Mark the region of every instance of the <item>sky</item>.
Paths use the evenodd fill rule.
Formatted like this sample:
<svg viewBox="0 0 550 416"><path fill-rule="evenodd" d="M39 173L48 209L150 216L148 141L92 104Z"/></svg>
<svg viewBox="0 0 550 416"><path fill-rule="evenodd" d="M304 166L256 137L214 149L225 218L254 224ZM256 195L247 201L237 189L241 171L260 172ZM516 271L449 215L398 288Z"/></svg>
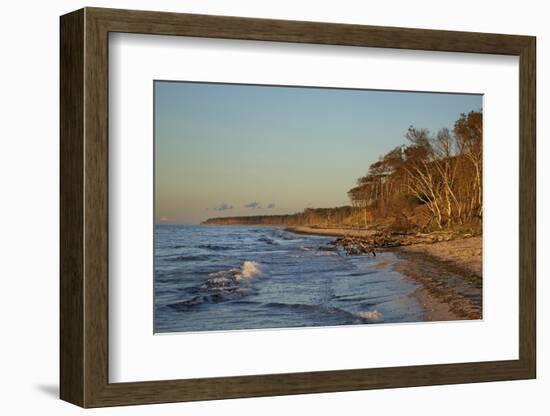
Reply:
<svg viewBox="0 0 550 416"><path fill-rule="evenodd" d="M308 207L332 207L350 204L346 193L379 157L395 147L406 143L405 134L410 125L435 132L444 127L451 128L461 113L482 109L482 95L316 88L154 81L155 103L155 222L160 223L196 224L208 218L228 216L286 214L298 212Z"/></svg>

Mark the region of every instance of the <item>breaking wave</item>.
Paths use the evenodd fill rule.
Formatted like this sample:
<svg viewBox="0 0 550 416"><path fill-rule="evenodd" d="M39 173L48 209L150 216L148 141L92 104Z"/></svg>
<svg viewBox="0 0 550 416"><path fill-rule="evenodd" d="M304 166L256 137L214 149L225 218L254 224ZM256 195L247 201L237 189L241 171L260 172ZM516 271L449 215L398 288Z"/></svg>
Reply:
<svg viewBox="0 0 550 416"><path fill-rule="evenodd" d="M198 294L189 299L167 305L170 308L183 311L205 303L217 303L242 297L256 291L249 283L251 279L263 275L262 269L259 263L247 260L239 267L208 274L210 277L202 284L196 287L192 288L193 292Z"/></svg>
<svg viewBox="0 0 550 416"><path fill-rule="evenodd" d="M227 281L237 281L245 279L250 279L259 276L263 274L261 267L257 262L247 260L242 264L240 268L233 268L226 270L208 274L212 277L206 283L208 284L209 282L213 284L220 283Z"/></svg>
<svg viewBox="0 0 550 416"><path fill-rule="evenodd" d="M362 311L354 313L354 315L362 319L369 321L381 321L383 318L383 314L375 309L376 310Z"/></svg>

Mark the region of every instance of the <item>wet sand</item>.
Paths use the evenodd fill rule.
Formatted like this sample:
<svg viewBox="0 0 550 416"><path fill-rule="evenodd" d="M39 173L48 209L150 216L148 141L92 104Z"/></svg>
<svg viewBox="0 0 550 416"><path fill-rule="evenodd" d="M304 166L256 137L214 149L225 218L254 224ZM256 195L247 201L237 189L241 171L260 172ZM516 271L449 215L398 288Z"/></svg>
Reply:
<svg viewBox="0 0 550 416"><path fill-rule="evenodd" d="M395 269L423 285L414 293L426 309L426 321L452 320L463 320L482 319L481 237L473 237L465 239L429 244L420 244L394 249L400 260Z"/></svg>

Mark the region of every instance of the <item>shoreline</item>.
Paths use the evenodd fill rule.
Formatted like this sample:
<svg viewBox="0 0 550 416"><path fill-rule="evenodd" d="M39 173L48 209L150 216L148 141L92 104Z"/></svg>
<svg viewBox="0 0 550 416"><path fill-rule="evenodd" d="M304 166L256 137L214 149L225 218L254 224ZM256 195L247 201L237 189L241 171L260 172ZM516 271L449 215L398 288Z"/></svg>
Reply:
<svg viewBox="0 0 550 416"><path fill-rule="evenodd" d="M347 237L345 236L354 237L369 237L374 236L376 232L372 230L359 230L355 229L335 228L321 228L305 226L288 226L284 228L287 231L297 234L315 235L322 236Z"/></svg>
<svg viewBox="0 0 550 416"><path fill-rule="evenodd" d="M442 233L432 233L414 237L397 239L394 244L381 249L395 253L397 260L395 270L421 285L413 294L425 309L425 321L467 320L482 319L482 241L480 236L455 236ZM378 234L373 230L329 229L299 226L295 227L287 227L286 230L294 233L337 237L342 238L372 238Z"/></svg>

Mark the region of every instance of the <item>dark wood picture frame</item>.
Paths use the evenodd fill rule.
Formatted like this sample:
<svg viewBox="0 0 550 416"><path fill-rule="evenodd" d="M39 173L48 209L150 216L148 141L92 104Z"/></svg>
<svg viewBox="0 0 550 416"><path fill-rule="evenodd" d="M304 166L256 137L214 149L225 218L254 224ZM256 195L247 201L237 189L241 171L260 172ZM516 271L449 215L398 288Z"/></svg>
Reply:
<svg viewBox="0 0 550 416"><path fill-rule="evenodd" d="M536 378L535 231L536 210L535 145L536 109L536 41L534 37L524 36L306 22L92 8L86 8L62 16L60 20L60 84L61 186L60 245L60 394L62 399L83 407L91 407L326 392ZM519 200L519 359L515 360L281 374L123 383L110 383L108 377L108 113L108 34L116 32L287 42L511 55L519 56L520 73L519 88L519 144L520 165Z"/></svg>

